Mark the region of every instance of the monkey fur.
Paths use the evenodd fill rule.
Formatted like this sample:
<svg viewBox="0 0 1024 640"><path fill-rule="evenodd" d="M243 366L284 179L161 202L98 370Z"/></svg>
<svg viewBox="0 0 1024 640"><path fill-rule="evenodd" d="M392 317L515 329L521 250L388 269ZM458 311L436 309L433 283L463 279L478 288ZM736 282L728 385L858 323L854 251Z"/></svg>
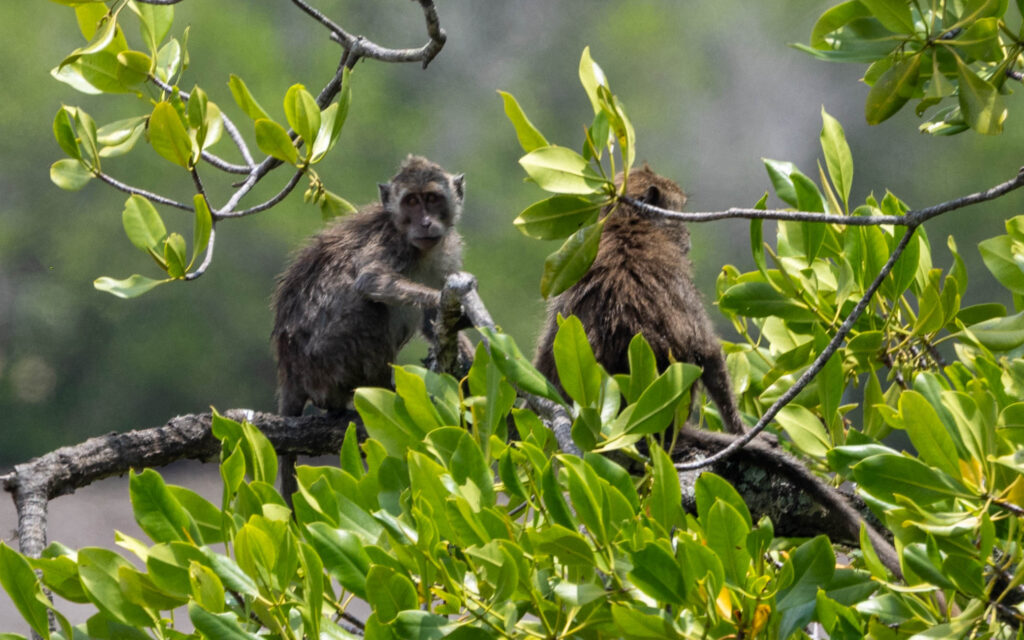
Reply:
<svg viewBox="0 0 1024 640"><path fill-rule="evenodd" d="M277 361L279 414L289 416L301 415L307 401L331 413L344 412L357 386L392 386L391 362L418 328L429 337L433 335L431 319L440 301L440 291L446 276L461 269L461 239L454 227L461 214L464 195L464 175L451 175L428 159L410 155L390 182L380 185L380 200L327 226L302 249L279 277L272 304L275 316L272 343ZM294 456L281 456L282 491L288 498L294 490Z"/></svg>
<svg viewBox="0 0 1024 640"><path fill-rule="evenodd" d="M546 323L539 341L534 363L540 372L553 381L558 381L552 349L554 338L558 330L557 316L575 315L581 320L598 362L611 374L628 373L628 346L635 334L642 333L653 349L660 371L668 366L671 358L703 367L701 380L708 394L718 407L726 430L738 434L745 430L733 396L722 350L700 296L691 279L692 267L688 257L690 246L689 232L682 222L647 212L621 201L614 209L610 205L604 212L607 217L595 262L581 280L549 302ZM645 165L630 172L626 195L638 201L665 209L681 211L687 196L676 183L657 174ZM621 173L616 179L619 186L623 178Z"/></svg>

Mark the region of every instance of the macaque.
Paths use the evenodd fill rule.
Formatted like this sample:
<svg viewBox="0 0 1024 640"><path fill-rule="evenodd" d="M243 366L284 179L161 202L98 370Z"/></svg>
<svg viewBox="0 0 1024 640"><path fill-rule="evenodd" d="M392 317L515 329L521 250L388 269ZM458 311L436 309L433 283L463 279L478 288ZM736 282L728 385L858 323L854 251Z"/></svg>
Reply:
<svg viewBox="0 0 1024 640"><path fill-rule="evenodd" d="M464 195L464 175L453 175L423 157L409 155L391 181L380 185L380 202L364 206L360 211L330 224L301 249L279 279L272 299L275 317L272 339L278 370L278 412L285 416L301 416L307 401L331 414L344 412L357 386L392 386L391 362L419 327L428 338L433 335L431 319L440 301L440 291L446 276L461 269L461 239L454 227L461 214ZM288 498L294 490L294 456L281 456L282 491Z"/></svg>
<svg viewBox="0 0 1024 640"><path fill-rule="evenodd" d="M539 371L553 381L558 381L552 349L557 329L557 316L576 315L583 324L597 360L611 374L628 373L628 346L634 335L641 332L653 349L659 369L664 370L672 359L703 367L701 382L719 410L726 430L735 434L743 433L745 429L734 400L722 350L700 296L691 279L690 246L689 232L682 222L647 212L621 201L614 210L606 209L607 218L595 262L581 280L549 302L546 325L539 342L534 362ZM676 183L655 173L646 165L630 172L626 195L640 202L666 209L681 211L687 197ZM616 182L621 185L621 173Z"/></svg>

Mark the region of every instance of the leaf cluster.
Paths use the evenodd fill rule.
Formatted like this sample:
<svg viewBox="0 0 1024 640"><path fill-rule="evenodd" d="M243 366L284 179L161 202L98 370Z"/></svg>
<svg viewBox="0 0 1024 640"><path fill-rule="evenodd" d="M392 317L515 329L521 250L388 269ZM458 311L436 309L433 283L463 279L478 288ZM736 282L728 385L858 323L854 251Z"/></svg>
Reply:
<svg viewBox="0 0 1024 640"><path fill-rule="evenodd" d="M820 16L812 31L809 44L796 47L822 60L870 64L862 80L871 87L865 103L865 117L870 124L878 124L898 112L909 100L918 102L915 110L918 117L943 102L953 102L935 112L920 127L922 131L935 135L951 135L970 129L985 134L999 134L1009 113L1003 97L1011 91L1006 80L1020 77L1021 54L1024 49L1024 27L1020 21L1021 3L1016 3L1017 18L1009 20L1010 3L1005 0L936 0L928 2L913 0L847 0L830 8ZM1010 23L1019 23L1015 30Z"/></svg>

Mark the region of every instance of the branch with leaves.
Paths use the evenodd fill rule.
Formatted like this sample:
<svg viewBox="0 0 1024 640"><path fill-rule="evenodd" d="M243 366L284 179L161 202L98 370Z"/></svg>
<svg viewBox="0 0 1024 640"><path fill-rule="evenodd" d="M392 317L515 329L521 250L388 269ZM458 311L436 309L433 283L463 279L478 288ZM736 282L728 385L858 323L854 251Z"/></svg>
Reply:
<svg viewBox="0 0 1024 640"><path fill-rule="evenodd" d="M292 0L295 7L330 29L330 37L341 45L343 51L337 71L315 97L301 85L293 85L284 96L283 105L288 128L274 120L260 105L240 77L232 75L228 86L239 109L252 121L256 146L266 157L257 162L238 126L197 84L189 93L180 89L188 60L186 28L180 40L170 36L176 2L133 2L117 0L111 4L71 2L87 43L64 58L52 75L84 93L127 93L148 100L148 113L97 127L91 116L79 107L62 106L54 120L54 134L67 157L51 166L51 180L63 189L78 190L95 178L130 195L123 215L125 230L132 244L149 255L168 276L161 280L136 274L126 279L98 278L95 287L123 298L136 297L162 283L199 278L212 264L216 223L265 211L283 201L305 177L310 182L304 199L319 206L325 219L355 210L351 204L327 189L314 168L336 144L351 102L351 70L360 59L399 62L421 61L425 67L442 49L446 38L431 0L420 0L429 41L419 49L388 49L359 36L353 36L304 1ZM197 189L192 204L125 183L106 173L103 160L129 153L143 137L161 157L188 172ZM201 182L200 167L208 167L224 173L245 176L220 206L213 205ZM289 164L295 170L276 195L263 202L240 209L243 198L274 169ZM196 213L191 258L181 234L168 233L154 204ZM144 50L131 49L121 25L131 13L139 21ZM210 150L226 132L242 162L228 161Z"/></svg>

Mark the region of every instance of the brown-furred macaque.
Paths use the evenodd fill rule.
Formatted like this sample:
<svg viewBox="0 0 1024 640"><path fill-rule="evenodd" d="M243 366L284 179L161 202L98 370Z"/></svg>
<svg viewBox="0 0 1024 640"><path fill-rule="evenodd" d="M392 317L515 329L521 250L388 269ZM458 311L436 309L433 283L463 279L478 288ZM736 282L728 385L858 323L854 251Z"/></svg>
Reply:
<svg viewBox="0 0 1024 640"><path fill-rule="evenodd" d="M546 325L539 342L534 363L540 372L553 381L558 381L552 349L554 338L558 330L557 316L575 315L581 320L598 362L611 374L628 373L628 346L634 335L641 332L652 348L661 371L674 359L703 367L701 380L708 394L718 407L726 430L738 434L745 430L733 396L722 350L700 296L691 279L689 231L681 221L646 212L623 201L613 209L606 209L607 218L595 261L584 277L569 289L549 301ZM687 196L676 183L657 174L645 165L630 172L626 195L639 202L681 212ZM621 187L621 173L616 182Z"/></svg>
<svg viewBox="0 0 1024 640"><path fill-rule="evenodd" d="M455 229L464 201L464 175L453 175L423 157L409 155L390 182L379 185L381 200L329 225L300 250L278 280L272 303L275 314L272 341L278 368L278 412L285 416L301 416L307 401L330 413L344 412L357 386L392 386L391 362L419 327L427 337L433 337L432 318L440 301L440 290L447 276L461 269L461 238ZM295 489L294 456L280 456L282 492L288 500Z"/></svg>

